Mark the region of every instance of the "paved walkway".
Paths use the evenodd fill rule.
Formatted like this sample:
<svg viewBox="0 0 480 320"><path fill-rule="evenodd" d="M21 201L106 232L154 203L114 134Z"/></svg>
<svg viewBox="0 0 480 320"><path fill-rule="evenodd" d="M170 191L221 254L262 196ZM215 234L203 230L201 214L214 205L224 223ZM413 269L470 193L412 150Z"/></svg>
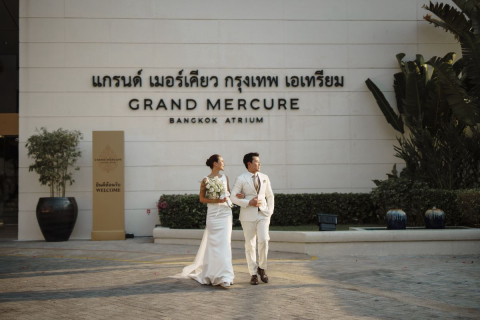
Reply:
<svg viewBox="0 0 480 320"><path fill-rule="evenodd" d="M287 319L480 319L480 256L446 256L366 257L362 258L348 257L323 259L304 255L272 252L269 256L269 270L270 283L250 286L243 250L234 249L235 284L229 289L201 285L192 280L173 279L168 277L181 271L182 267L192 261L197 248L190 246L153 244L151 237L121 241L95 242L87 241L72 241L60 243L30 242L0 242L0 320L46 319Z"/></svg>

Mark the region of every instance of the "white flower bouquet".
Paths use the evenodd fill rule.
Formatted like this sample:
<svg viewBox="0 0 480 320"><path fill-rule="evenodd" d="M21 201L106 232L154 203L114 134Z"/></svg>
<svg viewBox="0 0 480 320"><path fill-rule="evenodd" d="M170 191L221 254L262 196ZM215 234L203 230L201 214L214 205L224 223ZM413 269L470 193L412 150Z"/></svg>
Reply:
<svg viewBox="0 0 480 320"><path fill-rule="evenodd" d="M229 196L228 190L226 190L222 181L216 176L212 178L207 177L206 186L206 192L205 196L209 199L215 200L216 199L223 199ZM232 206L231 202L229 198L227 198L227 202L229 206Z"/></svg>
<svg viewBox="0 0 480 320"><path fill-rule="evenodd" d="M211 178L207 177L206 186L206 192L205 196L209 199L215 200L216 199L223 199L225 195L225 189L222 181L217 177Z"/></svg>

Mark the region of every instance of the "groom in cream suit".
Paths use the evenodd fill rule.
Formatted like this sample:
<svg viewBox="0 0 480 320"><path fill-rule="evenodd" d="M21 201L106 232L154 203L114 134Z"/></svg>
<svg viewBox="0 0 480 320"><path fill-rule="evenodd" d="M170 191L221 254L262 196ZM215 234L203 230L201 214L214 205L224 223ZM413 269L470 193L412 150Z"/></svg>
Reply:
<svg viewBox="0 0 480 320"><path fill-rule="evenodd" d="M258 275L263 282L268 283L268 277L265 271L267 268L267 261L270 218L274 211L274 197L268 176L259 172L261 164L258 153L249 153L244 156L243 162L248 171L238 177L235 182L231 194L231 201L241 207L240 215L240 219L244 233L245 241L245 249L249 272L251 276L250 284L254 285L258 285ZM259 260L257 265L256 254L256 242L258 236L258 250Z"/></svg>

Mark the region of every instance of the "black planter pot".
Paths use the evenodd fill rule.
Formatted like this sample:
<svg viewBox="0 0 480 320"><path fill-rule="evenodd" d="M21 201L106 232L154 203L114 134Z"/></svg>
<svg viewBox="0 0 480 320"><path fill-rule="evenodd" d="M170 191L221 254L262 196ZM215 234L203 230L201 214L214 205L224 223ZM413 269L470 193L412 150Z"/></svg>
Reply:
<svg viewBox="0 0 480 320"><path fill-rule="evenodd" d="M387 225L387 229L390 230L402 230L406 229L407 221L407 217L405 212L401 209L393 209L388 211L386 215Z"/></svg>
<svg viewBox="0 0 480 320"><path fill-rule="evenodd" d="M427 229L445 229L445 223L446 217L444 211L441 210L434 207L434 208L427 210L425 214L425 225Z"/></svg>
<svg viewBox="0 0 480 320"><path fill-rule="evenodd" d="M76 222L78 211L78 207L74 197L47 197L43 198L40 198L36 209L36 214L39 225L45 240L51 242L68 241Z"/></svg>

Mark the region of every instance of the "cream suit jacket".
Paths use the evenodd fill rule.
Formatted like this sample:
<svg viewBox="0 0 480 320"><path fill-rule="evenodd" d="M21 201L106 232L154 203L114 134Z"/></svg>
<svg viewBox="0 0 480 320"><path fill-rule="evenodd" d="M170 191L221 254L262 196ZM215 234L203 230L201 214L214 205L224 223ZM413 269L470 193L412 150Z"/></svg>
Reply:
<svg viewBox="0 0 480 320"><path fill-rule="evenodd" d="M247 172L237 177L237 178L232 189L230 199L231 197L232 202L241 207L239 221L257 221L258 212L260 212L267 217L270 217L274 211L274 196L268 176L259 172L257 173L261 184L258 196L257 194L254 185L251 173ZM248 205L249 201L257 196L262 201L262 205L260 208ZM236 197L236 193L242 193L246 196L243 200Z"/></svg>

